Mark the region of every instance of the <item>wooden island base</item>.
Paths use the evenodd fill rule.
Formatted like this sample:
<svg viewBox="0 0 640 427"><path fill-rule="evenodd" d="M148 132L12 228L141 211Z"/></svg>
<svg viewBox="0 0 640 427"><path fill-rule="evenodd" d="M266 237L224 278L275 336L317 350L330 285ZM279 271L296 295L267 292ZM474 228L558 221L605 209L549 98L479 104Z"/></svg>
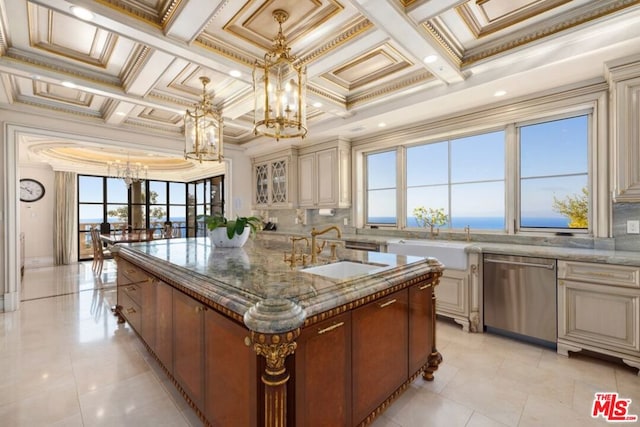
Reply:
<svg viewBox="0 0 640 427"><path fill-rule="evenodd" d="M369 424L421 374L430 381L442 358L435 348L435 298L433 290L441 274L437 269L307 318L299 328L275 334L261 333L248 328L247 315L242 316L186 287L160 272L150 270L118 256L118 300L116 314L133 328L187 401L207 426L357 426Z"/></svg>

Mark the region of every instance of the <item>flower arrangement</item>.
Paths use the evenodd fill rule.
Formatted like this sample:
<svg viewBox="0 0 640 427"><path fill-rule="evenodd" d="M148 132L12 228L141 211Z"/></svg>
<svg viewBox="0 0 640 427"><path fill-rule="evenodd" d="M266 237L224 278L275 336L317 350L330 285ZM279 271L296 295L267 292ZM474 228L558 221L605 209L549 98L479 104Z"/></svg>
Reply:
<svg viewBox="0 0 640 427"><path fill-rule="evenodd" d="M443 208L426 208L423 206L418 206L413 210L413 214L419 226L430 229L431 237L439 233L439 227L448 223L449 221L448 215L446 215ZM434 227L438 230L434 232Z"/></svg>

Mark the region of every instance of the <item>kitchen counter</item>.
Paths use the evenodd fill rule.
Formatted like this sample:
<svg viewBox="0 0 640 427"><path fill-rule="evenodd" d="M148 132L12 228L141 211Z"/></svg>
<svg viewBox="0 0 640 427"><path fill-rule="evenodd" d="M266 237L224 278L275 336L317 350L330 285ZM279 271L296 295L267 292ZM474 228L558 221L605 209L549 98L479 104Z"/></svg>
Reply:
<svg viewBox="0 0 640 427"><path fill-rule="evenodd" d="M327 254L320 254L314 266L291 266L284 255L291 252L291 244L266 238L251 239L243 248L216 248L206 238L161 240L119 245L113 248L118 264L118 301L116 315L128 322L159 361L178 389L206 423L214 425L284 425L283 418L290 425L367 425L419 375L430 381L442 358L435 345L435 288L443 271L443 265L434 259L355 250L340 249L338 257L351 263L331 263Z"/></svg>

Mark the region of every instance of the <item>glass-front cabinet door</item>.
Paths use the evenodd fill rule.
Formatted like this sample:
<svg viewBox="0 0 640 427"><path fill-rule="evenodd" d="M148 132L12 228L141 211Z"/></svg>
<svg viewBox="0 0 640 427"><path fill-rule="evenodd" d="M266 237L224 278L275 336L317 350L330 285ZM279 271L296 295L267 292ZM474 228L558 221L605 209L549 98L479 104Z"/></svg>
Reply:
<svg viewBox="0 0 640 427"><path fill-rule="evenodd" d="M271 164L271 182L272 186L271 199L271 203L275 205L280 204L286 204L288 199L287 196L287 164L285 160L279 160L281 161L276 161Z"/></svg>
<svg viewBox="0 0 640 427"><path fill-rule="evenodd" d="M255 177L256 181L255 186L255 204L259 206L267 206L269 203L269 164L260 164L255 166Z"/></svg>
<svg viewBox="0 0 640 427"><path fill-rule="evenodd" d="M252 200L254 209L279 208L292 208L296 206L295 202L297 193L296 187L297 155L297 150L289 149L282 152L274 153L267 156L253 159L253 190Z"/></svg>

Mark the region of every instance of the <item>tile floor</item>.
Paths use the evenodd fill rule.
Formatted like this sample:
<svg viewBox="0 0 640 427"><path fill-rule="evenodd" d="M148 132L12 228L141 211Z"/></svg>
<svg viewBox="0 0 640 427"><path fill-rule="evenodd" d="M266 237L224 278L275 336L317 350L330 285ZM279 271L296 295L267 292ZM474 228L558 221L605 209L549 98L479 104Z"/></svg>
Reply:
<svg viewBox="0 0 640 427"><path fill-rule="evenodd" d="M22 285L22 302L20 311L0 314L0 426L196 426L201 425L194 413L184 402L127 325L118 325L109 308L115 299L115 267L107 260L102 276L95 279L89 263L27 270ZM566 358L552 351L488 334L470 334L462 332L458 326L441 320L438 324L438 347L444 358L433 382L418 380L372 424L376 427L481 426L584 426L607 423L601 418L593 420L590 415L594 392L618 392L621 397L633 399L629 413L640 415L640 379L633 368L579 355Z"/></svg>

